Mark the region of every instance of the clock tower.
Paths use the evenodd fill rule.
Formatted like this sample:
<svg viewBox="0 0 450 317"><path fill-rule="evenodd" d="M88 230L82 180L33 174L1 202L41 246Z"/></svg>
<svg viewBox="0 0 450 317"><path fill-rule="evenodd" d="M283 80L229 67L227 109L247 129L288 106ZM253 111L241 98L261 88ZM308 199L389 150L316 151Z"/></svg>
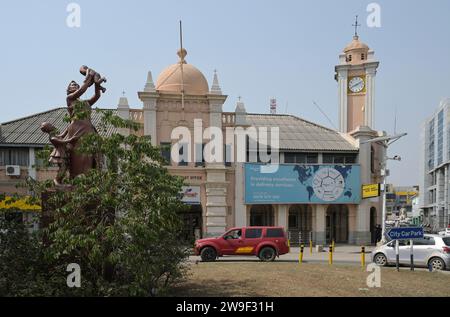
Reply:
<svg viewBox="0 0 450 317"><path fill-rule="evenodd" d="M369 49L367 45L360 41L356 31L357 23L355 29L355 34L352 41L339 56L339 64L335 68L335 78L338 83L339 99L339 131L345 133L352 131L359 126L366 126L374 130L375 83L376 71L380 63L374 59L374 51Z"/></svg>

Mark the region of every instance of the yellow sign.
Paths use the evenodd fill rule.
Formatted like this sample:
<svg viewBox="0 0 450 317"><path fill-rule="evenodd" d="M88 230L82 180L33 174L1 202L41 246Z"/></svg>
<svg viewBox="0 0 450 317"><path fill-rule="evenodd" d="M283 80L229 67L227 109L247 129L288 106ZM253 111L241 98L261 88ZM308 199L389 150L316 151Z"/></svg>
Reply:
<svg viewBox="0 0 450 317"><path fill-rule="evenodd" d="M17 209L21 211L34 211L36 212L41 211L41 206L37 205L33 205L28 202L28 198L26 197L21 198L14 201L13 202L11 197L6 196L5 200L1 201L0 199L0 210L3 209Z"/></svg>
<svg viewBox="0 0 450 317"><path fill-rule="evenodd" d="M380 184L369 184L367 185L362 185L362 197L363 199L368 198L372 198L381 196L380 195Z"/></svg>

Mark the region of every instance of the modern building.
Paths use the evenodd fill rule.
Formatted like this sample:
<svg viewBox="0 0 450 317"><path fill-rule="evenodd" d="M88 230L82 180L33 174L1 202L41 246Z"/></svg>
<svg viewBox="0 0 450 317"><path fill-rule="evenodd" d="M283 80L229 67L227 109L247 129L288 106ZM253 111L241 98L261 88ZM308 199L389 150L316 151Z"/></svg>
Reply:
<svg viewBox="0 0 450 317"><path fill-rule="evenodd" d="M420 172L421 182L420 187L421 191L420 196L420 206L423 212L423 223L433 231L438 231L446 228L450 221L450 212L449 187L450 177L449 173L450 157L450 99L443 99L438 108L432 116L425 121L422 128L421 143L421 167Z"/></svg>
<svg viewBox="0 0 450 317"><path fill-rule="evenodd" d="M375 77L378 64L371 49L356 36L340 55L334 78L338 81L339 132L292 115L253 113L247 112L243 101L239 100L233 113L222 111L227 97L223 92L215 72L211 87L202 72L186 61L187 52L183 49L178 51L179 60L161 72L155 83L149 71L144 87L138 94L142 104L130 107L125 97L120 98L116 111L119 116L141 123L142 128L137 134L150 136L153 144L161 147L169 172L184 177L186 183L183 201L191 206L189 211L183 214L186 238L217 235L235 226L262 225L276 225L286 227L293 242L312 238L315 244L335 243L367 244L373 241L376 224L381 224L381 198L361 199L361 185L381 182L381 163L385 149L381 144L364 142L386 134L374 129L375 91ZM2 124L0 131L0 192L14 192L13 185L27 176L42 179L53 177L55 170L36 170L35 152L50 142L39 129L40 122L48 121L63 129L65 108L57 108L46 112ZM222 132L222 146L215 147L215 152L223 149L225 160L206 160L203 155L211 139L198 134L198 121L203 126L199 129L212 128ZM278 148L271 142L261 141L265 129L275 132L278 127L279 166L266 163L261 148L270 145L270 154ZM237 130L246 132L246 146L241 148L235 134ZM181 139L177 132L180 127L194 135L193 139ZM174 147L179 159L174 161L169 149ZM260 151L256 154L249 145L255 141ZM132 131L119 130L126 134Z"/></svg>

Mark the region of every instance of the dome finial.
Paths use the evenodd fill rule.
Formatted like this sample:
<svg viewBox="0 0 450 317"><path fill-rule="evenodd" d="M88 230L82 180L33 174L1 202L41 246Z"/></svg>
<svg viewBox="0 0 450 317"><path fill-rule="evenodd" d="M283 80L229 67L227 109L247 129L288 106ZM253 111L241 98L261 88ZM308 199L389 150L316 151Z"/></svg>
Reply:
<svg viewBox="0 0 450 317"><path fill-rule="evenodd" d="M187 64L186 63L185 58L187 54L187 51L183 48L182 48L177 51L177 55L178 55L180 59L179 63Z"/></svg>

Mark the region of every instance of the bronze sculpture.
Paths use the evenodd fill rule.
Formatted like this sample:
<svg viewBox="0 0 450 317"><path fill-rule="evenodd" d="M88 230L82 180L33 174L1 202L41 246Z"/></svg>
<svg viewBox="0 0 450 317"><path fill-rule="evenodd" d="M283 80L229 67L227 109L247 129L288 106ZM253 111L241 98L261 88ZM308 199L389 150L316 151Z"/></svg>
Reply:
<svg viewBox="0 0 450 317"><path fill-rule="evenodd" d="M101 96L101 92L105 89L100 84L105 81L99 74L91 69L87 69L86 78L81 87L75 81L71 81L67 88L67 96L66 100L69 114L70 122L66 129L60 134L56 136L56 130L54 126L47 122L42 123L41 128L42 131L49 134L50 141L53 145L54 149L50 156L49 162L58 165L59 169L58 173L54 181L55 185L59 186L63 185L63 180L68 170L70 178L74 178L79 175L84 173L91 169L100 166L100 160L98 155L80 153L78 150L81 138L90 133L98 133L91 121L91 108L98 100ZM94 96L87 100L80 100L80 98L93 84L95 87L95 92Z"/></svg>

